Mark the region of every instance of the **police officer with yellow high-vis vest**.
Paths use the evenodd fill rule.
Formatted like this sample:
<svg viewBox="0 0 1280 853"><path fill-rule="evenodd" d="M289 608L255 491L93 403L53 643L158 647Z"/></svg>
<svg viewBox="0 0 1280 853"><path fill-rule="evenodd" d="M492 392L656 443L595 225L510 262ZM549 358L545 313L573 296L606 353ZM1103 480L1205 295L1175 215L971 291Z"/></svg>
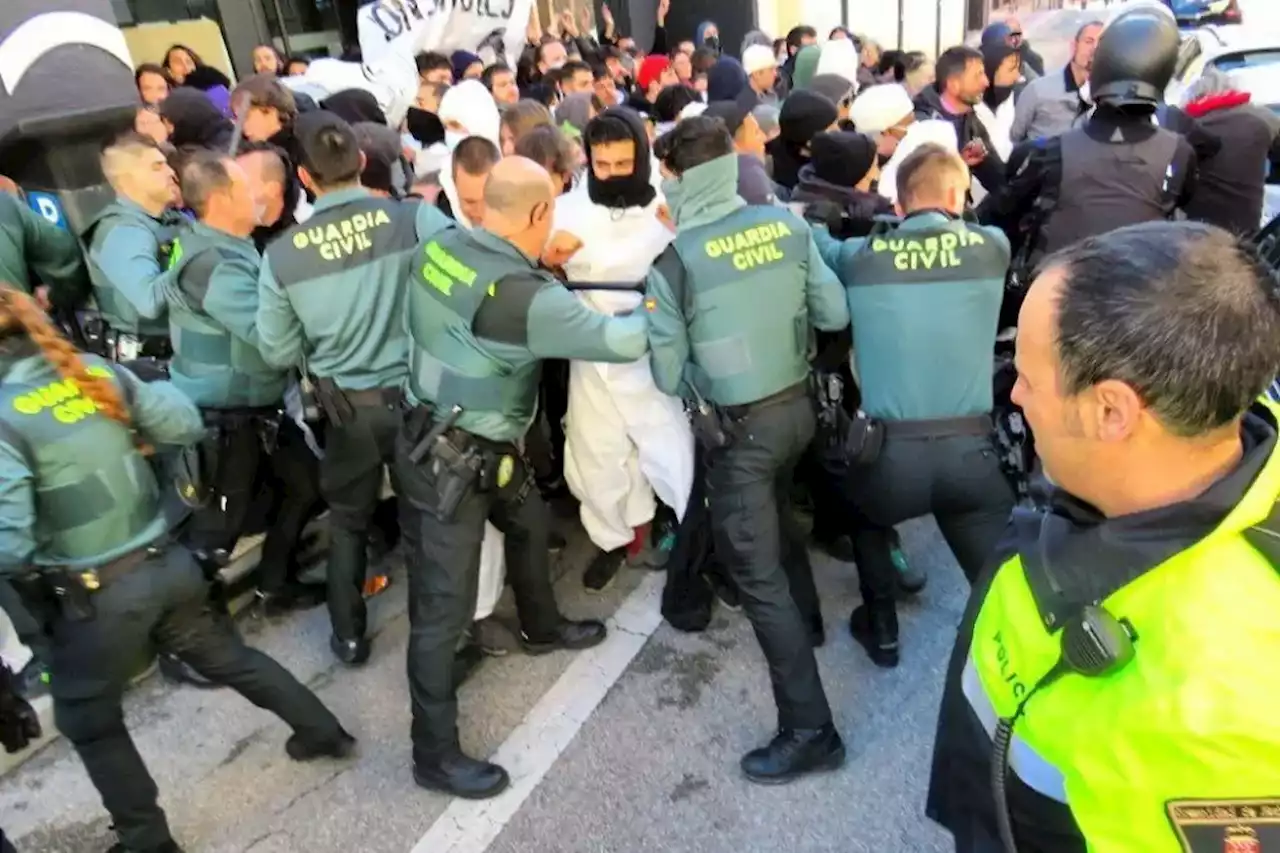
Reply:
<svg viewBox="0 0 1280 853"><path fill-rule="evenodd" d="M954 833L958 853L1074 853L1078 851L1164 853L1252 853L1280 847L1280 511L1280 407L1258 397L1280 371L1280 286L1270 270L1228 233L1200 224L1151 222L1083 241L1047 259L1019 314L1015 402L1025 411L1052 491L1047 511L1015 511L1008 538L974 589L952 657L935 748L928 814Z"/></svg>
<svg viewBox="0 0 1280 853"><path fill-rule="evenodd" d="M740 763L749 780L765 783L785 782L801 774L840 767L845 755L819 675L813 651L826 637L803 535L797 528L788 504L793 470L814 436L816 416L807 356L813 328L839 332L850 322L844 293L833 272L822 262L806 222L779 207L747 205L736 193L738 162L731 135L719 119L697 117L684 120L656 143L665 178L663 190L678 230L674 241L657 261L648 281L651 316L652 371L658 389L696 402L695 431L709 457L707 491L717 557L728 566L768 662L778 713L778 734L769 745L746 755Z"/></svg>
<svg viewBox="0 0 1280 853"><path fill-rule="evenodd" d="M328 601L333 630L330 646L338 658L351 666L365 663L370 653L363 589L367 564L366 535L384 483L384 467L393 461L395 438L400 425L399 396L407 369L407 339L404 320L406 287L418 242L453 224L431 205L374 196L359 184L364 160L355 133L347 123L329 112L318 111L299 117L293 129L301 151L300 178L318 197L311 219L285 231L268 246L261 268L257 331L265 362L276 367L303 367L314 379L317 401L325 419L321 489L330 511L330 551L328 565Z"/></svg>
<svg viewBox="0 0 1280 853"><path fill-rule="evenodd" d="M158 792L125 727L121 698L128 681L162 649L179 655L207 679L232 687L253 703L280 716L295 730L285 749L294 760L348 755L354 742L319 699L271 658L245 645L234 632L207 609L204 577L185 548L163 548L168 523L161 507L160 487L145 457L154 444L191 444L205 432L198 408L167 382L144 383L123 367L78 353L50 324L30 297L8 287L0 287L0 518L0 576L18 590L25 612L13 621L30 631L23 639L47 657L57 727L76 749L103 801L120 841L114 853L172 853L179 850L157 801Z"/></svg>
<svg viewBox="0 0 1280 853"><path fill-rule="evenodd" d="M550 238L553 199L560 193L542 166L519 156L498 162L485 183L485 220L477 230L450 229L428 239L417 254L409 287L407 322L410 340L405 418L396 453L404 536L409 543L410 619L409 661L414 777L418 785L471 799L498 795L510 781L499 765L466 757L459 747L453 653L473 617L477 598L480 550L487 519L505 535L507 576L515 594L524 650L531 655L594 646L605 639L605 626L596 621L571 621L562 617L552 591L548 561L549 514L522 451L523 437L536 416L541 362L552 357L627 364L646 354L648 325L643 314L609 317L588 308L538 265Z"/></svg>

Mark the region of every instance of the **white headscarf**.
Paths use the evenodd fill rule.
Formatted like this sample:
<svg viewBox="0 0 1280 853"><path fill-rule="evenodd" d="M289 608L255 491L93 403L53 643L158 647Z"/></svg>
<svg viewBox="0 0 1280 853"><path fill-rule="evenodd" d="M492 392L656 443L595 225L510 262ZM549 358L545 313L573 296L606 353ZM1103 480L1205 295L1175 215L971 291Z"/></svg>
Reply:
<svg viewBox="0 0 1280 853"><path fill-rule="evenodd" d="M470 136L480 136L486 138L501 151L501 139L500 135L501 119L497 106L487 88L478 80L466 80L449 88L442 98L438 112L439 119L446 127L446 146L449 154L439 164L439 181L441 189L448 199L457 223L469 229L477 224L470 221L463 212L453 177L452 154L457 145ZM448 126L452 121L465 128L466 132L450 130Z"/></svg>
<svg viewBox="0 0 1280 853"><path fill-rule="evenodd" d="M930 143L939 144L953 151L958 151L958 139L954 125L944 120L927 120L915 122L910 126L893 155L882 171L878 186L880 194L891 201L897 202L896 174L901 163L922 145Z"/></svg>
<svg viewBox="0 0 1280 853"><path fill-rule="evenodd" d="M829 74L838 75L846 79L856 92L858 87L858 72L860 65L860 58L852 41L847 39L827 41L822 47L814 76Z"/></svg>

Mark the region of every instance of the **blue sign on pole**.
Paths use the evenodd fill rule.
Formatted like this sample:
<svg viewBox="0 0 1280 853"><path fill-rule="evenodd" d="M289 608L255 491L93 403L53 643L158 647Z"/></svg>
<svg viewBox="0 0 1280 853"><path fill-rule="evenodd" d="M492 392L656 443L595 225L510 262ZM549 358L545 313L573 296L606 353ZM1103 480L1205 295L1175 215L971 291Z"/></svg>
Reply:
<svg viewBox="0 0 1280 853"><path fill-rule="evenodd" d="M36 212L53 224L65 230L69 228L60 202L54 194L39 192L28 192L26 195L29 206Z"/></svg>

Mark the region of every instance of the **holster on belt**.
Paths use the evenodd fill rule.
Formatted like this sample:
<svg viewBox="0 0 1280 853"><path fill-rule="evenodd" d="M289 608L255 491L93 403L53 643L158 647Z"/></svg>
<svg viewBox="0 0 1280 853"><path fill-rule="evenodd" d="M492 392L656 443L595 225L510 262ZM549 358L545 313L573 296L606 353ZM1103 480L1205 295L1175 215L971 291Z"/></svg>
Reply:
<svg viewBox="0 0 1280 853"><path fill-rule="evenodd" d="M686 402L686 408L697 445L705 452L709 453L726 447L732 443L735 430L735 423L724 410L705 399L693 384L689 383L695 400Z"/></svg>
<svg viewBox="0 0 1280 853"><path fill-rule="evenodd" d="M342 428L355 420L356 412L354 407L341 387L337 385L332 378L324 377L312 377L310 382L313 386L315 400L326 422L335 427Z"/></svg>
<svg viewBox="0 0 1280 853"><path fill-rule="evenodd" d="M882 422L859 410L849 421L844 441L844 452L847 463L851 466L868 466L878 459L883 448L885 436L885 428Z"/></svg>
<svg viewBox="0 0 1280 853"><path fill-rule="evenodd" d="M416 466L426 462L427 475L434 485L436 498L434 506L429 508L439 520L446 523L452 520L463 500L479 485L485 466L485 455L473 438L465 432L454 427L462 412L460 407L455 406L446 417L436 420L429 406L420 406L407 412L408 435L413 444L408 456L408 461Z"/></svg>
<svg viewBox="0 0 1280 853"><path fill-rule="evenodd" d="M220 425L207 428L205 437L198 442L182 447L173 460L173 480L175 489L181 501L194 510L206 506L215 493L219 465L224 452L225 432Z"/></svg>

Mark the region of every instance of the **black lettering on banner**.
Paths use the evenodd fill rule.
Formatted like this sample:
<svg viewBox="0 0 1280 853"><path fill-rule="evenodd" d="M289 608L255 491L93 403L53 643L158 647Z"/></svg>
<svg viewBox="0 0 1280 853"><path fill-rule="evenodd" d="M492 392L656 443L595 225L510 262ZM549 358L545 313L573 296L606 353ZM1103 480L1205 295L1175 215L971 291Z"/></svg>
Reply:
<svg viewBox="0 0 1280 853"><path fill-rule="evenodd" d="M403 6L409 15L410 14L418 20L422 20L424 16L419 5L418 0L403 0Z"/></svg>
<svg viewBox="0 0 1280 853"><path fill-rule="evenodd" d="M1174 800L1166 803L1166 812L1184 853L1259 853L1280 848L1280 799L1241 799L1237 800Z"/></svg>
<svg viewBox="0 0 1280 853"><path fill-rule="evenodd" d="M474 0L458 0L457 6L460 6L461 10L465 12L471 12L473 7Z"/></svg>
<svg viewBox="0 0 1280 853"><path fill-rule="evenodd" d="M391 42L404 33L407 27L407 23L398 12L383 3L379 2L373 6L371 13L372 20L383 30L386 41Z"/></svg>

